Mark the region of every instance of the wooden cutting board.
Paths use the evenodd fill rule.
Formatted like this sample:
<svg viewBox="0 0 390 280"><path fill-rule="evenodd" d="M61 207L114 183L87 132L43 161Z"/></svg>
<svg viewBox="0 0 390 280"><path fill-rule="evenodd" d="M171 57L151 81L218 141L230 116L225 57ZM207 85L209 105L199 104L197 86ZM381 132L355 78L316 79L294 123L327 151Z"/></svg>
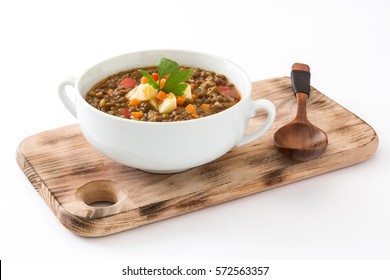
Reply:
<svg viewBox="0 0 390 280"><path fill-rule="evenodd" d="M293 119L296 112L296 101L292 92L290 78L285 77L253 82L253 98L266 98L272 101L277 109L276 119L270 130L262 137L252 143L232 150L220 158L210 163L181 173L171 174L151 174L116 163L99 153L87 143L76 124L40 133L29 137L20 143L17 152L17 162L31 183L46 202L63 225L73 232L81 236L92 237L105 236L200 209L338 169L367 160L375 153L378 145L378 137L375 131L361 119L332 100L313 88L308 103L308 117L311 122L325 131L328 135L329 145L320 158L302 163L293 162L281 156L273 145L273 134L281 126ZM250 120L250 130L260 125L265 116L261 114Z"/></svg>

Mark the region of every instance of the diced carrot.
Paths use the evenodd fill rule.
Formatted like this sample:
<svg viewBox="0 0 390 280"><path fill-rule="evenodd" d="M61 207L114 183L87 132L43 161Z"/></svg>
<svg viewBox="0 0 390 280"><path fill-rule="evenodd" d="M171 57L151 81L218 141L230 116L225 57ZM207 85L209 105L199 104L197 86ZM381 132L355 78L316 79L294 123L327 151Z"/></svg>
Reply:
<svg viewBox="0 0 390 280"><path fill-rule="evenodd" d="M138 119L142 118L143 114L143 112L131 112L131 116L135 117L133 118L138 118Z"/></svg>
<svg viewBox="0 0 390 280"><path fill-rule="evenodd" d="M143 101L141 101L136 98L133 98L135 99L131 99L129 102L129 105L133 106L137 106Z"/></svg>
<svg viewBox="0 0 390 280"><path fill-rule="evenodd" d="M195 114L193 113L197 114L196 108L191 104L188 104L185 108L186 112L190 114Z"/></svg>
<svg viewBox="0 0 390 280"><path fill-rule="evenodd" d="M107 93L108 95L112 95L113 93L113 89L109 89Z"/></svg>
<svg viewBox="0 0 390 280"><path fill-rule="evenodd" d="M161 91L160 90L156 96L157 99L161 101L165 99L167 96L167 94L165 92Z"/></svg>
<svg viewBox="0 0 390 280"><path fill-rule="evenodd" d="M155 81L158 81L159 77L160 76L156 73L152 73L151 75Z"/></svg>
<svg viewBox="0 0 390 280"><path fill-rule="evenodd" d="M118 87L122 86L128 88L133 88L138 84L137 81L131 78L124 78L118 85Z"/></svg>
<svg viewBox="0 0 390 280"><path fill-rule="evenodd" d="M203 103L202 105L201 103L201 108L204 110L209 110L211 106L210 104Z"/></svg>
<svg viewBox="0 0 390 280"><path fill-rule="evenodd" d="M186 100L186 96L184 95L180 96L176 96L176 102L178 106L183 106L183 105Z"/></svg>
<svg viewBox="0 0 390 280"><path fill-rule="evenodd" d="M148 83L148 78L143 76L141 79L141 83L144 84Z"/></svg>
<svg viewBox="0 0 390 280"><path fill-rule="evenodd" d="M192 99L196 99L196 96L197 95L193 94L191 95Z"/></svg>
<svg viewBox="0 0 390 280"><path fill-rule="evenodd" d="M165 84L166 80L167 79L162 78L160 81L160 88L163 88Z"/></svg>
<svg viewBox="0 0 390 280"><path fill-rule="evenodd" d="M193 118L199 118L200 117L197 113L193 113L191 114Z"/></svg>

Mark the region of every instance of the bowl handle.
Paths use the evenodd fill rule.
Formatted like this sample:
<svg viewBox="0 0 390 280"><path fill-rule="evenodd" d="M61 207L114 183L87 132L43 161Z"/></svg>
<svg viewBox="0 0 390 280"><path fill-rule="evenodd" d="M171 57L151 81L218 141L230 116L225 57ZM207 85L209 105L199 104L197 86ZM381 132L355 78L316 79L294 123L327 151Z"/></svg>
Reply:
<svg viewBox="0 0 390 280"><path fill-rule="evenodd" d="M76 105L74 101L70 99L68 95L67 96L66 86L69 86L75 89L76 78L74 77L66 77L63 82L59 84L58 88L58 92L60 100L61 100L64 105L72 115L76 118L77 118L76 107Z"/></svg>
<svg viewBox="0 0 390 280"><path fill-rule="evenodd" d="M237 146L241 146L253 141L265 133L271 126L275 118L276 112L276 110L274 104L270 101L266 99L257 99L253 101L252 102L252 113L251 117L253 117L258 110L262 110L267 111L268 115L266 119L262 125L258 129L253 132L246 134L244 134L238 142Z"/></svg>

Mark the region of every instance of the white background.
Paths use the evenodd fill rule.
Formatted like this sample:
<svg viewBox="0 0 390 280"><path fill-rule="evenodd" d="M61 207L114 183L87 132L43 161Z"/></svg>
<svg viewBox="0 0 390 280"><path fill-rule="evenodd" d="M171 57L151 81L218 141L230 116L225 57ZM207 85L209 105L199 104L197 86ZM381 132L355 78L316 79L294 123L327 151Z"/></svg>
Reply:
<svg viewBox="0 0 390 280"><path fill-rule="evenodd" d="M1 1L0 8L1 49L0 54L0 111L1 133L0 166L1 173L0 198L0 259L124 259L131 260L164 259L168 260L213 259L251 259L366 260L390 259L390 134L388 124L390 117L390 5L387 0L353 1L250 1L246 0L140 1ZM64 228L34 189L16 164L15 151L22 140L31 135L77 122L60 102L57 93L57 86L66 75L77 76L94 63L114 55L138 50L168 48L196 50L222 55L244 68L253 81L289 75L292 62L302 62L310 65L312 73L312 85L360 117L374 128L379 136L380 144L374 156L364 163L248 197L104 238L90 239L78 237Z"/></svg>

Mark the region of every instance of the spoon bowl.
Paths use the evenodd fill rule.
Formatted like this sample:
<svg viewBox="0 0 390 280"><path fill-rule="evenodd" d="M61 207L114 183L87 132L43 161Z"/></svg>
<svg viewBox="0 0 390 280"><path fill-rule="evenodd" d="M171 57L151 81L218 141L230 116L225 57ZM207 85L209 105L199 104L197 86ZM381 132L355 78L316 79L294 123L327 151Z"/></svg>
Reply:
<svg viewBox="0 0 390 280"><path fill-rule="evenodd" d="M274 136L274 141L275 145L280 152L285 156L290 158L296 161L305 161L310 160L316 158L323 153L327 146L328 142L326 134L322 130L315 126L309 123L294 122L294 121L279 129Z"/></svg>
<svg viewBox="0 0 390 280"><path fill-rule="evenodd" d="M292 68L292 78L293 90L297 100L298 105L297 112L295 119L289 123L277 130L274 135L274 143L277 149L285 156L293 160L301 162L316 158L322 154L328 145L328 139L326 133L308 121L306 111L307 101L310 94L310 67L304 64L295 63Z"/></svg>

